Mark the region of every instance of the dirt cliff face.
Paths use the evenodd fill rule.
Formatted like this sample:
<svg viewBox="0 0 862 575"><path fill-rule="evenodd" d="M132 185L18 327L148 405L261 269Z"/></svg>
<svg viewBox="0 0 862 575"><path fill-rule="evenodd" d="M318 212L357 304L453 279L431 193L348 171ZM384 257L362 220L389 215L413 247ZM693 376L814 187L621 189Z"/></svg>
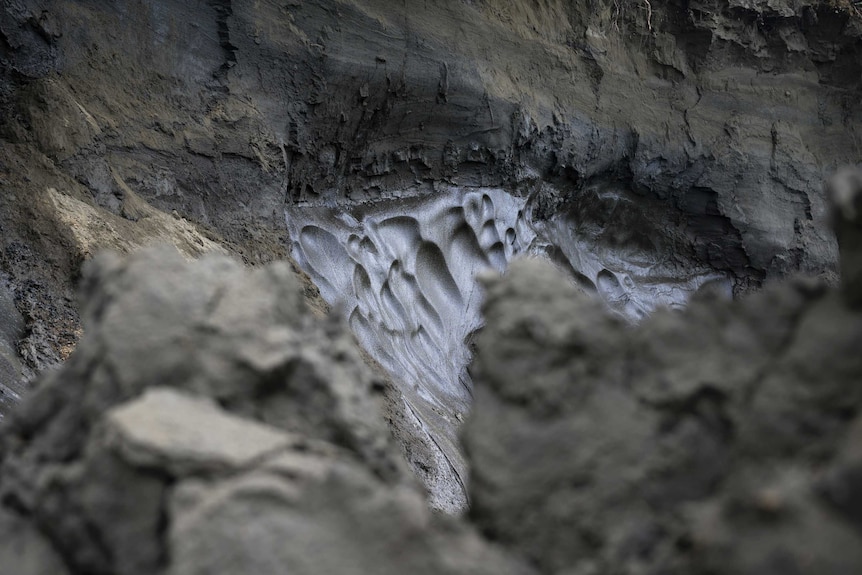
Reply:
<svg viewBox="0 0 862 575"><path fill-rule="evenodd" d="M9 317L0 336L0 413L27 390L22 380L66 359L82 333L73 291L83 263L102 247L128 252L153 242L174 243L189 259L211 251L229 252L251 265L289 258L291 242L285 220L287 208L337 206L345 210L376 201L441 195L446 190L496 189L529 203L530 225L541 234L561 238L546 255L568 269L570 275L630 316L642 312L643 293L664 293L665 278L718 278L736 296L757 288L766 280L801 271L835 282L838 250L828 224L822 180L838 165L859 160L862 113L862 19L852 4L801 0L676 2L552 0L541 2L378 0L259 2L225 0L129 2L13 0L0 8L0 243L0 317ZM410 423L404 408L392 407L392 419L413 468L432 484L442 468L436 439L417 432L432 416ZM404 405L397 373L389 396L393 406ZM463 487L453 488L454 508L467 502ZM436 438L454 436L455 417ZM449 474L443 485L464 485L463 479Z"/></svg>
<svg viewBox="0 0 862 575"><path fill-rule="evenodd" d="M237 261L213 254L191 264L170 248L145 250L127 261L108 253L90 265L82 283L85 334L78 349L61 370L43 378L39 386L9 418L0 435L0 556L4 568L23 574L53 574L356 573L529 573L525 566L479 537L471 526L433 515L424 500L424 491L408 471L383 418L381 384L363 362L345 324L313 318L305 303L299 279L283 261L250 271Z"/></svg>

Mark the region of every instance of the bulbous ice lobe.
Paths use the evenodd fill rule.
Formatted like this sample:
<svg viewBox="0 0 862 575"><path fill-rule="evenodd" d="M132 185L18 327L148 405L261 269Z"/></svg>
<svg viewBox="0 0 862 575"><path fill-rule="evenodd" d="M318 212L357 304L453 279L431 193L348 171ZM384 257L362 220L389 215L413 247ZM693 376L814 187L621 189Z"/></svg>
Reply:
<svg viewBox="0 0 862 575"><path fill-rule="evenodd" d="M400 381L430 403L459 420L469 406L471 384L465 370L470 357L464 339L481 325L481 296L474 277L486 267L504 271L510 258L529 249L536 235L524 221L524 200L494 189L471 191L454 189L449 193L426 199L389 202L359 207L348 214L332 208L310 207L289 209L288 220L294 240L294 255L330 304L339 304L364 348Z"/></svg>

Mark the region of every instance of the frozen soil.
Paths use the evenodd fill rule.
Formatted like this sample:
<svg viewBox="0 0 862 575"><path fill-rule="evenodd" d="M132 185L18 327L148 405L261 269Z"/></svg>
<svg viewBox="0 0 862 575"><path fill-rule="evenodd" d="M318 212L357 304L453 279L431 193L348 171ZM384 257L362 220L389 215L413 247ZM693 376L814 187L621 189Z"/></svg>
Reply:
<svg viewBox="0 0 862 575"><path fill-rule="evenodd" d="M417 0L206 1L11 0L0 6L0 427L0 565L24 574L363 573L767 574L860 572L860 295L859 174L848 170L831 185L837 209L831 217L824 182L837 166L859 161L862 107L862 17L853 3L803 0L672 2L553 0L540 2ZM457 329L427 349L448 350L459 359L445 370L414 352L402 374L382 354L435 315L421 307L397 314L395 284L444 306L478 266L445 261L449 252L509 264L504 238L519 222L538 236L559 238L542 255L556 264L517 260L503 277L483 277L487 300L465 298L445 316ZM443 250L458 237L436 237L420 213L394 214L385 205L444 205L453 188L468 198L495 189L496 205L530 205L524 213L494 216L493 231L465 208L448 221L471 226L464 249ZM368 251L337 260L352 240L389 234L397 245L417 228L423 239L395 257L367 263ZM696 296L686 309L657 309L680 298L667 284L680 278L699 278L677 289ZM350 326L328 289L359 310ZM437 409L417 407L421 383L444 380L425 394ZM313 216L292 230L289 215L303 209ZM464 510L451 518L428 509ZM320 215L354 214L355 222Z"/></svg>

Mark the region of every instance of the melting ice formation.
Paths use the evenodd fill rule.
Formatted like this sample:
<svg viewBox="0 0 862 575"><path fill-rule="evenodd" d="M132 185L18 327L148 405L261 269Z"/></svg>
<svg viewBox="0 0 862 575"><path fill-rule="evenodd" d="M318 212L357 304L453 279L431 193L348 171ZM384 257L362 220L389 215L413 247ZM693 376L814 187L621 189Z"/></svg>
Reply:
<svg viewBox="0 0 862 575"><path fill-rule="evenodd" d="M294 241L294 256L320 289L325 300L344 309L351 327L367 351L399 381L410 385L423 399L447 411L456 405L456 413L466 412L471 395L471 383L465 370L470 358L465 339L481 325L481 297L475 275L488 267L503 272L511 258L528 250L536 236L524 219L524 201L501 190L466 191L454 189L449 193L427 198L395 201L358 207L350 213L330 208L291 208L288 213L288 224Z"/></svg>
<svg viewBox="0 0 862 575"><path fill-rule="evenodd" d="M466 370L471 355L466 341L481 325L481 294L475 276L487 267L503 272L512 258L526 253L551 259L584 288L598 293L611 308L635 321L659 305L681 306L702 283L721 278L717 274L688 265L679 266L672 254L660 254L650 238L626 240L627 231L558 216L534 225L529 203L500 189L453 188L430 196L385 201L346 208L291 206L286 214L295 259L318 286L324 299L344 312L361 345L399 382L407 404L421 428L436 419L426 431L439 452L435 464L451 467L449 478L426 479L431 491L451 489L455 483L463 490L465 467L458 450L455 429L471 403L471 382ZM466 505L465 493L450 500L450 508ZM619 197L609 199L614 210Z"/></svg>

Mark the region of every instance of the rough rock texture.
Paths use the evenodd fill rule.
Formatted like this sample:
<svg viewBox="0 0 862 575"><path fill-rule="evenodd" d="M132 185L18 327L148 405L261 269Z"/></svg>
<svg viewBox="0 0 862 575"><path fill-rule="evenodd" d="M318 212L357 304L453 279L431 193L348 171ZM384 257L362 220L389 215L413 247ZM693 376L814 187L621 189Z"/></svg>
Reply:
<svg viewBox="0 0 862 575"><path fill-rule="evenodd" d="M650 2L635 0L467 1L311 0L284 2L237 0L186 1L8 0L0 9L0 268L11 277L16 305L27 325L20 358L25 368L39 370L66 357L80 334L70 285L95 236L108 245L133 236L167 235L174 243L212 239L252 264L286 257L283 208L294 203L350 202L433 193L441 181L460 186L493 186L536 197L540 216L573 213L591 230L586 240L602 250L643 238L626 238L627 214L642 214L672 238L675 248L702 265L731 275L737 294L767 278L799 269L834 277L835 245L824 224L823 175L837 163L859 160L861 18L857 9L841 0L725 0ZM140 205L188 219L190 229L176 229ZM85 218L89 226L70 225L69 213Z"/></svg>
<svg viewBox="0 0 862 575"><path fill-rule="evenodd" d="M487 280L486 327L478 338L476 404L464 436L472 471L472 516L485 534L523 554L543 572L716 574L855 573L862 569L862 526L859 522L862 383L862 314L858 309L859 285L851 282L839 293L814 280L796 280L730 303L707 290L684 311L660 311L634 328L609 315L543 261L517 261L504 279ZM856 177L832 182L834 193L854 206L862 195L862 186ZM859 265L858 237L845 251L842 232L842 270ZM850 215L839 206L837 217L847 226L858 226L860 215Z"/></svg>
<svg viewBox="0 0 862 575"><path fill-rule="evenodd" d="M844 0L546 0L540 1L372 0L132 0L9 0L0 8L0 417L25 389L25 379L67 358L83 333L73 294L83 263L103 246L131 252L153 242L171 242L187 257L225 250L254 265L288 258L284 212L296 206L346 205L437 194L449 187L501 189L530 204L533 228L567 238L556 259L591 269L591 283L629 313L632 267L663 274L717 273L738 296L800 269L835 284L838 260L820 181L838 164L858 161L860 152L862 27L859 9ZM524 431L518 424L492 436L470 431L477 471L476 520L488 536L499 537L546 571L575 560L581 569L748 569L796 556L810 539L813 564L828 572L856 559L826 545L856 537L807 489L828 466L824 498L856 522L853 445L835 454L847 422L856 412L856 390L842 386L852 376L859 265L845 259L843 297L805 283L760 295L760 304L697 304L687 316L710 327L692 327L666 312L632 333L551 276L535 310L516 309L489 332L524 320L526 335L485 354L512 368L495 376L489 359L486 396L499 396L499 413L478 416L474 428L538 409L543 418L528 436L557 421L562 429L608 429L597 451L611 481L595 494L602 512L584 502L568 464L551 474L562 486L526 487L499 499L494 481L543 480L548 446L565 462L559 437L503 451L498 443ZM283 521L278 511L260 535L273 555L243 556L217 518L263 517L278 505L233 506L262 492L269 458L237 464L236 453L216 453L187 427L182 455L151 434L174 424L147 416L119 425L164 400L210 422L218 409L339 447L360 470L348 485L403 485L404 470L366 389L376 376L337 355L352 345L340 326L306 333L260 327L304 317L293 277L284 266L257 271L253 280L218 258L199 265L200 285L189 280L180 261L145 256L128 267L101 262L102 288L86 283L89 346L42 384L4 433L0 530L20 537L21 546L3 549L33 572L52 571L59 560L74 572L209 571L223 550L226 563L263 571L286 560L269 535L316 517L321 531L367 532L386 514L412 516L385 496L372 521L359 499L344 495L364 518L335 529L317 511L330 492L299 489L303 520ZM793 510L788 539L773 529L775 551L725 543L740 533L759 541L763 517L734 514L764 476ZM465 565L487 548L455 522L453 537L422 526L436 546L419 563L440 572L438 548L465 546ZM838 234L851 252L858 243L857 198L839 193ZM222 308L221 290L253 302L247 323ZM387 394L387 419L401 426L397 388L378 381ZM402 436L401 451L428 462L428 445ZM345 547L345 565L367 569L362 539L360 548ZM513 276L510 297L492 303L491 311L528 297ZM383 531L387 553L403 548L402 532ZM543 365L519 352L531 337L553 339L532 349ZM580 259L585 249L615 263L600 269ZM181 390L177 395L140 396L153 385ZM206 485L173 490L188 472ZM560 522L558 545L538 525ZM131 501L111 489L122 483L141 496ZM642 455L657 445L668 452L660 462ZM294 285L275 295L257 282ZM777 466L775 473L746 472L753 464ZM699 519L689 518L677 501L691 502ZM151 287L154 274L182 279ZM533 377L542 381L532 392L519 389ZM632 515L613 515L637 498ZM575 299L558 307L560 289ZM813 390L823 373L835 377ZM562 319L571 310L585 319Z"/></svg>
<svg viewBox="0 0 862 575"><path fill-rule="evenodd" d="M380 412L380 391L342 323L316 320L306 310L299 281L285 263L249 270L227 258L212 255L190 265L174 250L147 250L126 261L110 255L100 256L85 275L83 316L86 330L81 344L62 369L46 377L5 423L0 440L0 554L3 566L23 575L57 573L118 574L291 573L527 573L524 568L479 538L469 526L430 513L421 488L407 472Z"/></svg>
<svg viewBox="0 0 862 575"><path fill-rule="evenodd" d="M0 413L17 400L23 391L22 378L24 369L19 358L17 345L24 332L24 320L16 307L12 289L7 279L0 277Z"/></svg>

